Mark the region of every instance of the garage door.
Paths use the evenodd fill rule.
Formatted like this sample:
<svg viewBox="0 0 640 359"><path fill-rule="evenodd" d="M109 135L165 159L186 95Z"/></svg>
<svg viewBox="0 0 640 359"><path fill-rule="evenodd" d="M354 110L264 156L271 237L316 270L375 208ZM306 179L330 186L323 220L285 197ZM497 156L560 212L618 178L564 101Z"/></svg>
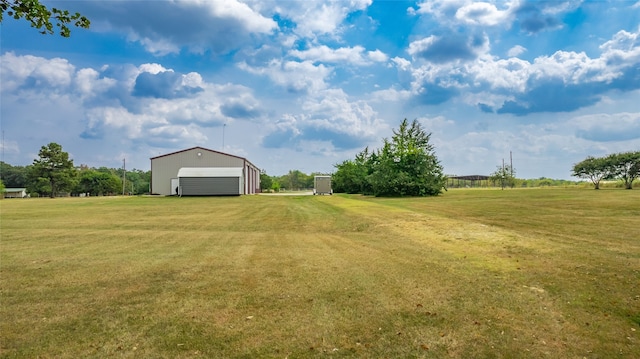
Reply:
<svg viewBox="0 0 640 359"><path fill-rule="evenodd" d="M240 195L239 189L240 187L240 178L236 177L180 177L180 185L182 188L182 196L195 196L218 195Z"/></svg>
<svg viewBox="0 0 640 359"><path fill-rule="evenodd" d="M181 168L178 172L178 176L181 196L200 196L223 195L239 195L243 194L243 168L222 168L204 167L202 168Z"/></svg>

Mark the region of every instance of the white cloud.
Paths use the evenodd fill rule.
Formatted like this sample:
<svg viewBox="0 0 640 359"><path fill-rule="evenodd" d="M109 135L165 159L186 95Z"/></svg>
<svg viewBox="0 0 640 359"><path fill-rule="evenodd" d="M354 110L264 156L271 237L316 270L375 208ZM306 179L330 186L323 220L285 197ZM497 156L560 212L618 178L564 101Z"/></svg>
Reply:
<svg viewBox="0 0 640 359"><path fill-rule="evenodd" d="M401 70L406 71L407 71L411 69L411 63L410 61L400 57L395 57L390 60Z"/></svg>
<svg viewBox="0 0 640 359"><path fill-rule="evenodd" d="M221 0L217 1L199 0L191 1L179 1L185 4L196 4L198 8L203 7L209 11L213 18L228 18L237 20L240 23L250 32L261 33L267 33L272 31L275 27L274 21L261 15L252 9L248 4L235 0Z"/></svg>
<svg viewBox="0 0 640 359"><path fill-rule="evenodd" d="M58 58L47 59L30 55L18 56L11 52L7 52L0 57L0 75L2 79L2 92L13 91L19 87L24 86L36 90L45 88L50 90L68 87L72 82L75 71L75 67L69 63L66 59Z"/></svg>
<svg viewBox="0 0 640 359"><path fill-rule="evenodd" d="M377 62L385 62L388 60L388 56L383 52L377 49L376 50L368 52L368 56L372 61Z"/></svg>
<svg viewBox="0 0 640 359"><path fill-rule="evenodd" d="M225 54L253 41L253 36L268 35L277 30L277 23L272 19L259 13L250 6L252 4L234 0L205 1L201 0L155 1L151 7L148 2L140 1L118 2L79 2L75 4L78 11L92 20L92 28L104 32L116 32L125 34L130 41L138 42L150 53L162 56L172 53L178 53L184 48L191 52L201 54L210 51L215 54Z"/></svg>
<svg viewBox="0 0 640 359"><path fill-rule="evenodd" d="M174 71L170 69L167 69L161 65L156 63L146 63L139 66L138 69L141 72L147 72L153 74L157 74L163 72L170 71Z"/></svg>
<svg viewBox="0 0 640 359"><path fill-rule="evenodd" d="M455 15L456 19L466 23L477 25L484 25L493 26L501 24L508 24L512 15L512 11L509 7L505 10L500 10L493 4L482 2L475 2L462 6L457 10Z"/></svg>
<svg viewBox="0 0 640 359"><path fill-rule="evenodd" d="M518 45L515 46L508 50L507 55L510 57L516 57L527 51L527 49L522 46Z"/></svg>
<svg viewBox="0 0 640 359"><path fill-rule="evenodd" d="M100 72L90 68L85 68L77 71L74 81L76 89L80 93L82 97L91 97L104 92L116 85L116 80L107 77L103 78L100 78Z"/></svg>
<svg viewBox="0 0 640 359"><path fill-rule="evenodd" d="M378 132L384 125L382 120L377 117L376 111L364 101L349 101L348 95L341 89L329 89L305 101L302 108L310 117L307 123L317 128L323 128L342 133L348 134L352 136L370 138Z"/></svg>
<svg viewBox="0 0 640 359"><path fill-rule="evenodd" d="M640 139L640 112L634 113L628 113L616 113L610 114L604 113L592 114L575 117L569 122L576 130L576 134L578 137L597 142L624 141L636 139Z"/></svg>
<svg viewBox="0 0 640 359"><path fill-rule="evenodd" d="M291 61L284 61L273 59L267 66L261 67L252 67L245 63L238 64L239 68L254 74L266 76L277 85L284 87L292 91L301 92L315 92L326 88L325 79L331 74L332 70L322 64L314 65L312 61L305 61L301 62Z"/></svg>
<svg viewBox="0 0 640 359"><path fill-rule="evenodd" d="M585 86L584 96L598 95L607 89L604 85L617 81L623 86L638 86L629 82L633 82L633 75L628 77L623 76L640 63L640 29L633 33L621 31L614 35L611 40L604 42L600 48L602 52L599 57L591 58L585 52L557 51L549 56L539 56L531 62L514 57L502 59L482 53L474 60L461 65L454 63L409 63L405 60L397 58L391 59L399 68L412 71L412 90L417 93L426 86L436 86L443 88L469 89L473 93L490 99L480 103L489 104L493 101L508 101L510 96L527 93L539 87L553 83L557 86ZM432 36L412 42L407 51L414 56L427 50L438 41L438 37ZM518 46L513 51L522 51ZM563 99L548 99L559 102ZM467 99L474 97L467 93ZM601 86L594 90L593 85ZM492 104L501 107L496 102Z"/></svg>
<svg viewBox="0 0 640 359"><path fill-rule="evenodd" d="M348 1L334 0L328 1L290 1L283 3L275 1L274 12L280 14L296 23L295 33L302 37L309 38L315 38L322 35L338 36L339 28L347 16L352 12L366 9L372 2L372 0L352 0Z"/></svg>
<svg viewBox="0 0 640 359"><path fill-rule="evenodd" d="M407 100L411 97L411 92L407 90L399 90L392 88L387 89L375 91L371 93L371 100L378 102L403 102Z"/></svg>
<svg viewBox="0 0 640 359"><path fill-rule="evenodd" d="M373 62L383 62L387 60L387 56L379 50L371 51L365 51L364 47L360 46L348 47L344 47L336 49L332 49L325 45L320 45L322 46L313 47L307 50L293 50L289 52L289 55L303 60L309 60L313 62L341 63L340 64L348 63L356 65L369 65Z"/></svg>

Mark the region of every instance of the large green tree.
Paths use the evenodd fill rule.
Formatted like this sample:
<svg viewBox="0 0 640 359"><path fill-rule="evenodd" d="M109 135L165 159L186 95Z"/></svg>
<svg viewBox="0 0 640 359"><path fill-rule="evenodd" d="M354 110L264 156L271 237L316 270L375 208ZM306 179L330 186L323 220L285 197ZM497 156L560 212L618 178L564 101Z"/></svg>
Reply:
<svg viewBox="0 0 640 359"><path fill-rule="evenodd" d="M69 190L73 187L75 177L77 172L74 167L73 160L70 160L68 153L62 150L62 146L56 143L50 143L46 146L42 146L39 152L39 158L34 160L30 173L31 180L37 184L41 184L46 181L49 186L48 192L51 198L55 197L56 193L60 191Z"/></svg>
<svg viewBox="0 0 640 359"><path fill-rule="evenodd" d="M371 194L372 190L367 177L373 173L373 163L376 157L374 154L370 153L368 147L356 155L354 160L346 160L341 163L335 165L336 171L332 177L332 186L335 192L352 193Z"/></svg>
<svg viewBox="0 0 640 359"><path fill-rule="evenodd" d="M398 129L394 129L391 139L385 139L382 149L370 153L366 149L356 157L356 161L346 161L336 166L337 170L333 177L337 180L338 188L354 193L360 187L359 193L370 194L377 196L428 196L440 194L446 183L446 178L443 173L443 169L430 142L431 133L427 133L416 119L411 123L405 118Z"/></svg>
<svg viewBox="0 0 640 359"><path fill-rule="evenodd" d="M596 190L600 189L600 182L604 179L611 177L611 169L607 159L589 156L584 160L575 164L572 169L572 176L588 179L592 182Z"/></svg>
<svg viewBox="0 0 640 359"><path fill-rule="evenodd" d="M89 169L81 170L77 187L77 191L83 193L89 193L94 196L99 195L111 195L121 193L122 189L122 181L116 174L110 171L108 172Z"/></svg>
<svg viewBox="0 0 640 359"><path fill-rule="evenodd" d="M0 24L4 19L5 13L14 19L18 20L23 18L30 23L31 27L38 29L41 34L54 34L54 23L61 36L65 37L69 37L71 33L69 26L70 25L82 28L89 28L90 24L90 20L78 13L71 13L67 10L60 9L53 7L50 9L38 0L0 0Z"/></svg>
<svg viewBox="0 0 640 359"><path fill-rule="evenodd" d="M623 180L626 189L632 189L634 180L640 175L640 150L635 152L628 152L612 154L606 157L605 160L612 175Z"/></svg>
<svg viewBox="0 0 640 359"><path fill-rule="evenodd" d="M385 139L383 148L379 152L373 165L375 171L369 176L374 195L379 196L431 196L440 194L446 183L446 178L443 173L443 169L435 154L434 148L430 142L431 133L427 133L418 121L414 120L410 123L405 118L397 130L393 129L393 135L390 140Z"/></svg>

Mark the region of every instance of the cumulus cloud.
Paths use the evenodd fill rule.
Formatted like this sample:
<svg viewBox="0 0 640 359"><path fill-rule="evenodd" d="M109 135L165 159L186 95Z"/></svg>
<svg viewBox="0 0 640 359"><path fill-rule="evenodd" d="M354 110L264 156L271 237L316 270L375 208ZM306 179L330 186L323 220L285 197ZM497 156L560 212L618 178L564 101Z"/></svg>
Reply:
<svg viewBox="0 0 640 359"><path fill-rule="evenodd" d="M527 51L527 49L522 46L518 45L515 46L508 50L507 55L510 57L516 57Z"/></svg>
<svg viewBox="0 0 640 359"><path fill-rule="evenodd" d="M87 68L78 69L66 60L57 58L49 59L32 56L19 56L8 52L0 58L0 69L3 80L2 93L23 98L44 95L51 101L51 96L59 93L73 100L76 105L84 109L84 130L77 135L88 140L104 138L110 134L117 133L121 139L157 146L163 141L168 145L189 137L191 141L207 139L202 129L238 120L251 120L261 117L264 111L250 89L239 85L206 83L197 72L182 74L154 63L143 64L137 67L127 66L116 68L105 66L99 69ZM164 141L165 137L172 137L172 141Z"/></svg>
<svg viewBox="0 0 640 359"><path fill-rule="evenodd" d="M365 52L365 48L361 46L348 47L344 47L336 49L332 49L325 45L322 45L305 50L293 50L289 52L290 56L303 60L308 60L313 62L338 63L348 63L356 65L368 65L374 62L383 62L387 60L387 56L379 50Z"/></svg>
<svg viewBox="0 0 640 359"><path fill-rule="evenodd" d="M224 54L252 41L252 35L268 35L277 29L277 23L272 19L261 14L252 8L251 4L235 0L213 1L179 1L155 1L152 6L147 2L142 1L122 2L79 2L73 5L79 12L92 19L92 27L99 31L111 31L126 34L130 40L138 42L144 46L147 51L159 55L179 52L183 47L192 52L201 53L208 51L218 54Z"/></svg>
<svg viewBox="0 0 640 359"><path fill-rule="evenodd" d="M552 7L549 9L544 8L550 4L538 3L524 3L515 10L515 16L522 30L529 33L536 33L545 30L558 28L562 26L562 23L553 11L556 7Z"/></svg>
<svg viewBox="0 0 640 359"><path fill-rule="evenodd" d="M502 7L498 8L494 2L463 0L452 0L448 1L434 0L426 0L418 4L417 14L433 16L440 24L452 26L461 24L475 26L503 26L509 28L514 23L518 24L524 32L532 34L547 30L557 29L563 26L562 17L579 5L580 1L554 1L550 2L514 1L499 3Z"/></svg>
<svg viewBox="0 0 640 359"><path fill-rule="evenodd" d="M592 58L583 52L558 51L549 56L541 56L530 62L513 57L506 59L500 59L486 54L480 55L473 61L467 61L461 67L445 61L433 61L411 68L412 80L411 88L417 101L428 104L436 104L441 103L458 94L458 89L470 90L471 93L491 93L491 103L485 100L473 103L485 111L495 108L498 113L509 113L520 115L537 112L549 112L570 111L597 103L601 99L603 94L613 89L630 90L640 88L640 45L638 28L637 32L620 31L600 46L601 52L599 57ZM410 44L408 51L415 56L420 55L426 58L429 50L437 40L433 36ZM468 51L459 50L457 54L470 56Z"/></svg>
<svg viewBox="0 0 640 359"><path fill-rule="evenodd" d="M84 68L77 71L74 81L77 90L83 98L96 96L103 93L116 85L116 80L108 77L103 77L100 72L90 68Z"/></svg>
<svg viewBox="0 0 640 359"><path fill-rule="evenodd" d="M504 10L500 10L493 4L482 2L474 2L463 6L458 9L455 14L455 18L463 22L476 25L482 25L493 26L507 22L512 15L510 7Z"/></svg>
<svg viewBox="0 0 640 359"><path fill-rule="evenodd" d="M322 64L316 65L311 61L307 60L302 62L274 59L265 66L251 66L243 62L238 65L239 68L250 73L267 77L276 84L283 87L292 92L311 93L325 89L327 86L325 80L333 71Z"/></svg>
<svg viewBox="0 0 640 359"><path fill-rule="evenodd" d="M302 107L304 113L296 115L286 114L274 125L272 132L263 138L263 146L268 147L294 147L299 148L304 141L323 142L331 144L331 148L339 150L352 149L362 147L367 141L372 139L382 129L387 128L382 120L378 118L377 113L365 101L350 101L347 95L342 90L336 89L330 89L307 99Z"/></svg>
<svg viewBox="0 0 640 359"><path fill-rule="evenodd" d="M594 114L576 117L571 120L570 124L576 128L576 137L592 141L601 142L620 141L624 141L636 139L640 139L640 112L636 113Z"/></svg>
<svg viewBox="0 0 640 359"><path fill-rule="evenodd" d="M414 57L435 63L444 63L454 61L469 61L488 51L489 42L486 36L476 35L468 36L460 34L449 33L442 36L432 35L422 39L414 41L409 44L408 53Z"/></svg>
<svg viewBox="0 0 640 359"><path fill-rule="evenodd" d="M372 0L352 0L347 2L339 0L332 0L328 1L307 1L303 2L299 1L281 2L267 2L273 6L273 12L278 14L283 17L291 20L296 25L293 30L298 36L306 38L314 38L325 35L336 37L339 35L341 25L348 15L353 12L366 9L372 2Z"/></svg>
<svg viewBox="0 0 640 359"><path fill-rule="evenodd" d="M2 91L6 92L18 90L35 90L39 88L44 88L52 90L66 88L72 83L76 68L65 59L59 58L47 59L30 55L22 56L15 55L12 51L4 54L0 58L0 74L2 78Z"/></svg>
<svg viewBox="0 0 640 359"><path fill-rule="evenodd" d="M165 71L154 74L147 72L143 72L138 75L135 81L133 95L144 97L167 98L167 99L192 96L197 93L203 91L203 88L197 85L193 85L198 81L189 81L189 77L200 76L196 74L186 75L178 74L172 71Z"/></svg>

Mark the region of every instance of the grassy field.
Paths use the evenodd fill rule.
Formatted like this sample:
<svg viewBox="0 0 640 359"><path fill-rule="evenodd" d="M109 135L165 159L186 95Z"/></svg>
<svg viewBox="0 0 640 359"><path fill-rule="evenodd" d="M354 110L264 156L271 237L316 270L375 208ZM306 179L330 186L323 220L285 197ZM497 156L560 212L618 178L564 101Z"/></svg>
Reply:
<svg viewBox="0 0 640 359"><path fill-rule="evenodd" d="M151 357L286 358L331 357L406 358L640 358L640 191L570 189L474 190L451 190L436 198L382 199L357 196L255 196L208 198L89 198L1 200L0 283L0 358Z"/></svg>

